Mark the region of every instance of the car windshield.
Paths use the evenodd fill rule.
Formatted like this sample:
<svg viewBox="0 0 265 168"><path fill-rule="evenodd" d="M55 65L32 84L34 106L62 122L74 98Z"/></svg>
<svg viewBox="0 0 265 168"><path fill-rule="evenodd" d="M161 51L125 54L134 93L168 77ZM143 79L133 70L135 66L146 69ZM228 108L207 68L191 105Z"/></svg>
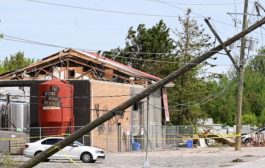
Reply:
<svg viewBox="0 0 265 168"><path fill-rule="evenodd" d="M74 141L74 144L77 144L79 146L85 146L83 144L78 141Z"/></svg>

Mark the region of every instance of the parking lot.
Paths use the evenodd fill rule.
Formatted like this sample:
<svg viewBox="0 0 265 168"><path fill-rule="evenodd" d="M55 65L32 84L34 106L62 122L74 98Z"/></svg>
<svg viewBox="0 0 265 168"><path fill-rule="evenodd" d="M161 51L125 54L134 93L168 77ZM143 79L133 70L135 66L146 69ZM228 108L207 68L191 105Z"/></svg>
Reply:
<svg viewBox="0 0 265 168"><path fill-rule="evenodd" d="M239 151L234 151L234 148L226 147L219 148L215 148L194 148L196 149L181 148L173 150L161 151L152 151L148 153L148 159L150 166L155 168L168 167L175 167L182 168L186 167L193 168L214 168L227 167L239 164L243 162L250 162L258 159L264 157L265 147L246 147ZM145 162L145 152L124 152L120 153L107 153L106 160L99 160L95 163L90 164L88 163L83 163L80 161L75 162L68 160L52 160L49 162L43 162L36 166L36 168L45 168L49 167L58 168L76 168L80 167L87 168L91 167L98 168L108 167L109 168L130 168L143 167ZM20 163L29 159L17 154L16 156L8 156ZM3 164L2 167L6 167Z"/></svg>

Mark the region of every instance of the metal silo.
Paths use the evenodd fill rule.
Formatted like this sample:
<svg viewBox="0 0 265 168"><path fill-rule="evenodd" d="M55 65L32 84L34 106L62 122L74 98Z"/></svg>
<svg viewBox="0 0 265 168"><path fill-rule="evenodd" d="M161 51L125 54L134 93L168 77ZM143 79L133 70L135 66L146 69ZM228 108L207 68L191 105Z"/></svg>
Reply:
<svg viewBox="0 0 265 168"><path fill-rule="evenodd" d="M27 103L22 103L12 102L8 104L8 125L11 130L15 130L21 132L26 132L29 126L30 120L30 115L29 104Z"/></svg>
<svg viewBox="0 0 265 168"><path fill-rule="evenodd" d="M73 132L74 121L73 108L73 89L74 91L73 85L66 81L55 79L39 84L39 115L40 127L41 125L43 131L42 135L62 135L66 133L68 128L71 127L71 132Z"/></svg>

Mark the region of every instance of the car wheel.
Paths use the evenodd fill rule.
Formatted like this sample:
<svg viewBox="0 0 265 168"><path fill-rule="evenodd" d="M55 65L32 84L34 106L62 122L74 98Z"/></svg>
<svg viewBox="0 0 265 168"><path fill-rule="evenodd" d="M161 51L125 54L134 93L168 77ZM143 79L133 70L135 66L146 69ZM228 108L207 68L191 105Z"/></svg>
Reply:
<svg viewBox="0 0 265 168"><path fill-rule="evenodd" d="M43 151L39 151L35 152L34 156L35 156L42 152ZM45 159L45 162L49 162L51 160L49 159Z"/></svg>
<svg viewBox="0 0 265 168"><path fill-rule="evenodd" d="M245 144L251 143L252 141L252 139L251 138L247 138L244 143Z"/></svg>
<svg viewBox="0 0 265 168"><path fill-rule="evenodd" d="M81 156L81 160L85 163L93 163L93 158L91 153L87 152L83 153Z"/></svg>
<svg viewBox="0 0 265 168"><path fill-rule="evenodd" d="M34 156L35 156L42 152L43 151L39 151L35 152Z"/></svg>

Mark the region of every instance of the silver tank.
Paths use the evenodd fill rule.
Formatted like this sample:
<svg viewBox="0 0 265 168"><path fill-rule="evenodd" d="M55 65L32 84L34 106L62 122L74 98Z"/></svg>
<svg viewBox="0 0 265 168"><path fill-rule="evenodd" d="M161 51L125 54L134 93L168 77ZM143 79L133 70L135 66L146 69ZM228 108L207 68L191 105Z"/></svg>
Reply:
<svg viewBox="0 0 265 168"><path fill-rule="evenodd" d="M6 122L5 117L7 113L7 109L6 108L7 102L1 101L0 102L0 114L1 112L0 117L0 129L8 127L7 126L7 120Z"/></svg>
<svg viewBox="0 0 265 168"><path fill-rule="evenodd" d="M13 102L8 105L8 117L9 123L8 125L11 130L22 132L26 132L29 126L30 116L29 104L27 103L17 103Z"/></svg>

